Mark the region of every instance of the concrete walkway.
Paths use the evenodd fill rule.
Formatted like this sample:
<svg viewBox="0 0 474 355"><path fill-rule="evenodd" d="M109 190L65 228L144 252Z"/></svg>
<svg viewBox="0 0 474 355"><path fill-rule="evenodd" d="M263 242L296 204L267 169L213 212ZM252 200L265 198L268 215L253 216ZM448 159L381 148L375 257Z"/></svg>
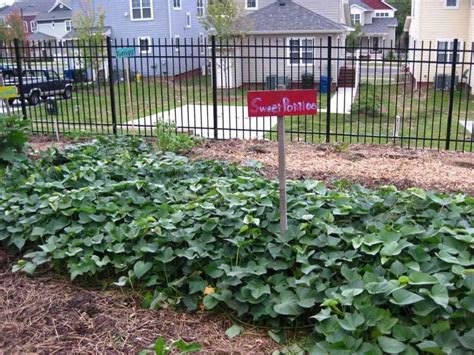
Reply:
<svg viewBox="0 0 474 355"><path fill-rule="evenodd" d="M474 134L474 121L466 121L460 120L462 121L459 121L462 126L465 127L465 128L469 133Z"/></svg>
<svg viewBox="0 0 474 355"><path fill-rule="evenodd" d="M137 126L145 126L149 129L154 129L157 121L170 122L174 122L178 128L184 131L191 131L194 135L206 138L214 138L214 130L213 109L212 105L185 105L179 108L130 121L128 123L128 129L139 128ZM264 138L265 132L269 130L277 124L277 117L269 117L247 118L247 106L218 106L218 118L217 123L218 133L218 139L228 139L232 138L245 139L259 139ZM127 129L124 125L120 127L124 130Z"/></svg>
<svg viewBox="0 0 474 355"><path fill-rule="evenodd" d="M357 88L338 88L336 93L332 96L331 101L331 112L339 114L350 114L352 105L353 102L357 93Z"/></svg>

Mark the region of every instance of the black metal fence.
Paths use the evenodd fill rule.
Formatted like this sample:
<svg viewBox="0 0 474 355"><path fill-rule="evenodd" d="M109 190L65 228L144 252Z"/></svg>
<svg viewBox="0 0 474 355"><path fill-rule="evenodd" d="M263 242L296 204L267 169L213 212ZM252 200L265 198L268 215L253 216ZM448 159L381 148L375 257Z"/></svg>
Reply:
<svg viewBox="0 0 474 355"><path fill-rule="evenodd" d="M396 144L400 146L473 151L474 101L473 47L463 42L414 43L404 50L387 43L377 42L377 47L348 46L336 37L279 38L261 36L220 41L214 38L114 40L108 38L101 42L87 42L72 40L64 42L20 42L6 43L0 48L2 73L6 85L17 85L19 98L9 100L11 109L32 122L32 131L36 133L61 133L82 131L98 134L124 134L155 135L157 129L188 133L209 138L276 139L276 118L247 118L247 90L272 90L283 84L288 88L318 88L319 111L318 115L287 117L286 122L287 138L294 141ZM1 106L2 113L8 111L6 103Z"/></svg>

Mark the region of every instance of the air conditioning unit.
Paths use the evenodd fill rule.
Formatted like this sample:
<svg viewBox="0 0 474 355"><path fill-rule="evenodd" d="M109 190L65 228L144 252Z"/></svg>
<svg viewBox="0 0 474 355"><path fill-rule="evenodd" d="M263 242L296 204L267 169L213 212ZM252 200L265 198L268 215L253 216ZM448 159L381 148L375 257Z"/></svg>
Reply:
<svg viewBox="0 0 474 355"><path fill-rule="evenodd" d="M439 74L436 76L435 83L435 89L438 90L450 90L452 77L451 75L443 74ZM457 87L459 80L458 76L456 76L454 82L454 86Z"/></svg>

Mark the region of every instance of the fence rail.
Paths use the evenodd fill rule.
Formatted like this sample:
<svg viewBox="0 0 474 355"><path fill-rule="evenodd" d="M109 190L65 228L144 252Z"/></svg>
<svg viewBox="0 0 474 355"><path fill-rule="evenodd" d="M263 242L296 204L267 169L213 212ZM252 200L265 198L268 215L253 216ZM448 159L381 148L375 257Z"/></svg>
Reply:
<svg viewBox="0 0 474 355"><path fill-rule="evenodd" d="M287 117L286 125L288 140L310 142L333 142L393 144L406 147L448 149L473 152L474 108L474 53L471 45L457 41L445 44L415 43L403 50L390 43L382 43L376 47L348 46L334 36L306 38L251 37L221 41L215 38L118 40L109 38L99 42L87 42L72 40L65 42L20 42L4 43L0 50L0 63L5 85L17 85L19 98L9 100L13 111L30 120L35 133L87 131L93 133L155 135L157 129L171 129L214 139L243 138L277 139L276 117L247 118L247 94L249 90L273 90L283 83L289 88L318 88L319 114L312 116ZM8 102L0 107L5 114Z"/></svg>

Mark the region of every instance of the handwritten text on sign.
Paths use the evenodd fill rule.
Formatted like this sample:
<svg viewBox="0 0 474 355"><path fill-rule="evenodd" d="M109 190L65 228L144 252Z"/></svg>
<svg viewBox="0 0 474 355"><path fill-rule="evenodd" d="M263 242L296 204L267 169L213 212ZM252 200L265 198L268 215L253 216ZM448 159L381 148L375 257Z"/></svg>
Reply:
<svg viewBox="0 0 474 355"><path fill-rule="evenodd" d="M281 116L313 115L317 114L317 90L278 90L276 91L250 91L247 96L248 100L248 117Z"/></svg>

